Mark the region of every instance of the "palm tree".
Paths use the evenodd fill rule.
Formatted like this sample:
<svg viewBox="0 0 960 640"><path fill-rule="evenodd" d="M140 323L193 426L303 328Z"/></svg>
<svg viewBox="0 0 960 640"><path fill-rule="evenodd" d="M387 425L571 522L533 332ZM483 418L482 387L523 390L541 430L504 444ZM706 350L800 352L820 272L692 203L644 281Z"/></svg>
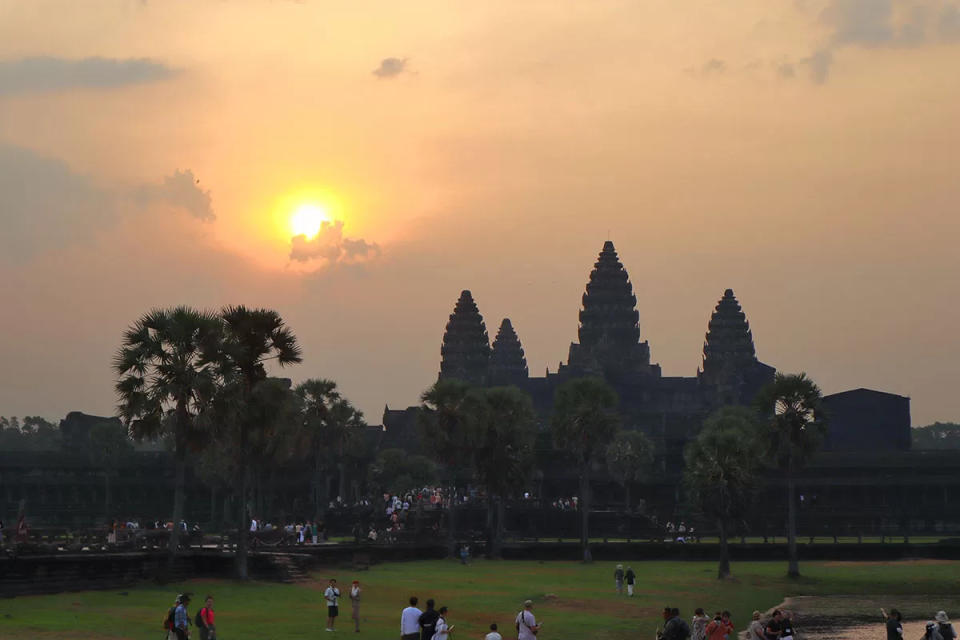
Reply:
<svg viewBox="0 0 960 640"><path fill-rule="evenodd" d="M254 448L251 441L251 433L257 426L252 404L255 385L267 378L266 363L272 361L281 367L302 362L301 350L294 335L277 312L265 309L249 309L242 305L226 307L220 313L223 335L218 356L220 373L227 385L232 385L237 409L233 426L236 434L236 452L241 481L238 520L237 568L240 579L247 579L247 504L250 463Z"/></svg>
<svg viewBox="0 0 960 640"><path fill-rule="evenodd" d="M488 523L491 556L497 559L500 555L504 522L504 501L529 479L532 471L533 447L535 436L535 415L530 397L517 387L498 387L474 391L478 395L473 423L476 433L477 448L474 452L474 462L478 478L485 487L488 499ZM496 499L496 519L492 508Z"/></svg>
<svg viewBox="0 0 960 640"><path fill-rule="evenodd" d="M577 378L564 383L557 389L552 420L553 435L556 446L565 450L575 458L578 465L581 520L581 542L584 562L592 562L592 557L589 547L589 513L591 501L590 473L592 465L604 452L619 430L619 418L615 411L618 400L616 392L601 378Z"/></svg>
<svg viewBox="0 0 960 640"><path fill-rule="evenodd" d="M444 379L434 384L421 395L421 410L419 416L424 447L428 454L443 467L446 478L449 507L447 513L448 552L453 555L455 551L456 507L456 489L458 476L465 476L471 472L474 445L470 419L472 411L471 405L476 399L470 395L471 385L456 379Z"/></svg>
<svg viewBox="0 0 960 640"><path fill-rule="evenodd" d="M217 389L217 375L207 356L217 343L219 334L219 322L216 315L182 306L170 309L151 310L125 331L121 346L114 360L114 369L118 377L115 387L119 397L119 413L136 439L152 439L165 435L171 435L174 443L175 477L174 502L172 518L174 525L169 544L171 562L179 546L180 522L183 518L185 463L188 448L201 448L204 438L196 423L197 416L207 409Z"/></svg>
<svg viewBox="0 0 960 640"><path fill-rule="evenodd" d="M818 386L804 374L787 374L777 373L773 382L759 393L756 402L762 414L769 417L769 457L785 475L787 487L789 577L799 577L799 571L796 541L795 475L818 449L826 431L821 409L822 393Z"/></svg>
<svg viewBox="0 0 960 640"><path fill-rule="evenodd" d="M103 421L92 426L88 435L89 442L88 457L93 465L102 469L104 478L105 494L104 514L109 524L111 516L111 489L112 479L117 475L119 467L125 462L129 460L134 449L125 426L116 421Z"/></svg>
<svg viewBox="0 0 960 640"><path fill-rule="evenodd" d="M723 407L708 417L700 434L688 444L685 450L685 483L690 493L690 497L699 510L716 521L720 539L720 559L718 569L718 579L728 578L730 574L728 540L731 524L744 516L756 489L764 451L760 428L755 413L744 407Z"/></svg>
<svg viewBox="0 0 960 640"><path fill-rule="evenodd" d="M606 460L608 471L618 480L625 490L625 507L629 513L631 506L631 485L644 477L653 460L653 445L649 438L642 431L621 431L606 449Z"/></svg>

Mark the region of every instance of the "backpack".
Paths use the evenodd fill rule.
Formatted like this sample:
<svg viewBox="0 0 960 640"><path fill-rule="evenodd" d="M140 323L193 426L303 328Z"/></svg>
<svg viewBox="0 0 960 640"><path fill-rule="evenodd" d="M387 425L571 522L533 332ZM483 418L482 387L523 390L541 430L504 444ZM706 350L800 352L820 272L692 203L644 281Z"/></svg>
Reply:
<svg viewBox="0 0 960 640"><path fill-rule="evenodd" d="M202 613L205 609L205 607L199 610L195 616L194 624L198 629L202 629L206 628L206 626Z"/></svg>
<svg viewBox="0 0 960 640"><path fill-rule="evenodd" d="M163 629L170 631L174 629L175 625L175 616L176 606L169 608L167 615L163 622Z"/></svg>

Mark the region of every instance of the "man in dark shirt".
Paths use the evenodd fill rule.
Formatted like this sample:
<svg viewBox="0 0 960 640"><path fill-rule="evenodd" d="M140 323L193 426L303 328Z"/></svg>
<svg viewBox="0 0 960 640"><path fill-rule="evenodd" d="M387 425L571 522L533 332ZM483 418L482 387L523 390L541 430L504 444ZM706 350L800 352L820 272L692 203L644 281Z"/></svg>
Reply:
<svg viewBox="0 0 960 640"><path fill-rule="evenodd" d="M768 622L765 629L765 635L768 640L776 640L780 639L781 629L782 614L780 610L775 610L771 618Z"/></svg>
<svg viewBox="0 0 960 640"><path fill-rule="evenodd" d="M435 609L435 600L429 599L426 604L427 608L419 617L419 625L421 629L421 640L431 640L434 633L436 623L439 618L439 614Z"/></svg>
<svg viewBox="0 0 960 640"><path fill-rule="evenodd" d="M903 634L902 621L902 617L900 613L897 609L891 609L889 616L884 609L880 609L882 614L886 620L886 634L887 640L902 640Z"/></svg>

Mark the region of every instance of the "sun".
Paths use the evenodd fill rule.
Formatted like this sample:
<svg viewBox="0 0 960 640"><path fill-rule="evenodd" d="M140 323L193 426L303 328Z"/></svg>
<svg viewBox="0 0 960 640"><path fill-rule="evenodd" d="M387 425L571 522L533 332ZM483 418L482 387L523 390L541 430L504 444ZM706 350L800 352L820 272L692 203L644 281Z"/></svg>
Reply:
<svg viewBox="0 0 960 640"><path fill-rule="evenodd" d="M311 203L307 203L299 206L295 209L290 219L290 225L294 236L303 235L309 240L317 236L325 223L331 221L327 209L322 205Z"/></svg>

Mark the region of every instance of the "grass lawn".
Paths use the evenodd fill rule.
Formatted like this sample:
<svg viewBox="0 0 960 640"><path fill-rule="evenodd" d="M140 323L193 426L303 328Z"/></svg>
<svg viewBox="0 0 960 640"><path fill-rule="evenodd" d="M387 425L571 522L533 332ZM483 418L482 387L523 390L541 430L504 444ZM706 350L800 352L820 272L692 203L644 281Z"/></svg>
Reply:
<svg viewBox="0 0 960 640"><path fill-rule="evenodd" d="M199 580L163 587L146 584L127 591L81 592L0 600L0 638L65 639L119 638L160 640L161 622L177 591L193 591L192 617L206 592L215 595L220 640L294 639L323 637L326 611L321 593L328 577L336 577L345 594L352 579L360 579L364 586L361 633L352 633L349 599L342 600L337 636L390 639L399 637L399 614L410 595L419 595L422 604L430 596L451 609L447 622L458 625L451 639L482 638L490 622L497 622L505 638L513 637L513 620L524 599L534 599L537 619L547 622L539 637L547 640L652 638L663 605L678 606L687 618L695 607L731 609L738 629L744 628L752 610L773 607L789 595L870 594L912 594L951 595L956 592L960 562L923 560L890 562L808 562L800 565L805 577L793 582L785 579L786 562L734 563L734 580L717 582L715 562L633 562L639 580L634 598L616 597L613 586L614 563L598 562L588 566L574 562L477 561L466 568L453 561L426 561L378 565L367 571L332 570L315 572L313 583L290 585L254 582L243 584L222 580ZM897 606L896 597L887 606Z"/></svg>

